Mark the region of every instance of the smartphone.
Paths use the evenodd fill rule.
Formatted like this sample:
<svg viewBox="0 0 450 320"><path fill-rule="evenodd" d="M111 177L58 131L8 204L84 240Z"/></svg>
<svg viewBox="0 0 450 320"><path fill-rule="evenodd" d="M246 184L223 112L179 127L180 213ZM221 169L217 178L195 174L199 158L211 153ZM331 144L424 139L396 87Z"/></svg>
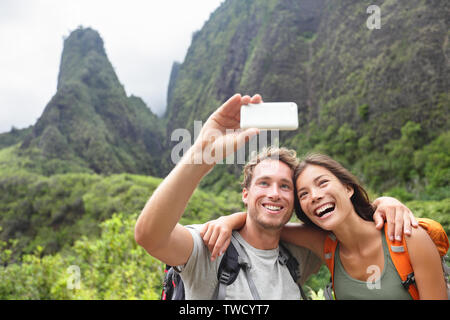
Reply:
<svg viewBox="0 0 450 320"><path fill-rule="evenodd" d="M254 104L242 105L240 112L240 127L244 129L250 128L288 130L294 130L298 128L298 108L296 103L292 102L269 102L267 103Z"/></svg>

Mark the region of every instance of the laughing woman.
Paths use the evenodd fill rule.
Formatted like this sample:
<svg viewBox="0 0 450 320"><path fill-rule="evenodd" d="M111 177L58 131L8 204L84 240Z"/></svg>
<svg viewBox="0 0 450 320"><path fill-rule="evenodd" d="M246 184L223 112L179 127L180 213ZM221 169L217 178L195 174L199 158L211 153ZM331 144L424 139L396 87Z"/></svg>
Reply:
<svg viewBox="0 0 450 320"><path fill-rule="evenodd" d="M337 246L334 255L334 285L336 299L411 299L411 297L401 284L401 280L392 261L384 233L376 229L372 221L373 211L366 192L354 176L337 162L325 155L315 154L305 158L296 171L295 178L299 204L296 211L298 218L309 225L315 225L322 230L332 231L337 240ZM417 228L412 231L411 237L405 238L408 250L420 299L447 299L447 293L438 249L423 228ZM319 232L311 232L308 236L298 231L296 227L287 227L283 235L284 240L309 246L325 261L324 245L329 233ZM377 279L373 279L373 275L378 275Z"/></svg>
<svg viewBox="0 0 450 320"><path fill-rule="evenodd" d="M315 154L305 157L295 172L295 177L298 200L295 213L304 224L287 224L281 235L282 240L309 248L326 263L325 244L330 234L338 241L334 254L334 264L327 266L334 271L333 284L336 299L411 299L411 295L405 289L393 263L384 231L378 230L373 221L374 210L370 203L366 192L354 176L337 162L325 155ZM422 228L413 228L410 237L405 237L407 248L414 273L416 285L420 299L448 299L439 253L433 241ZM243 218L243 214L236 214L235 218L224 218L219 224L237 227L236 222ZM205 226L206 239L211 227ZM218 235L214 240L219 239L224 239Z"/></svg>

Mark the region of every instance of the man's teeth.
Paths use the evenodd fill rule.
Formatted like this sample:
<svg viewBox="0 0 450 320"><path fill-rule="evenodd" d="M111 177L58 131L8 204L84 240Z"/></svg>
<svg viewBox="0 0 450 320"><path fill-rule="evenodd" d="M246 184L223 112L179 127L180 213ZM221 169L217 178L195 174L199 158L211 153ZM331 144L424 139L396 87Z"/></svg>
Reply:
<svg viewBox="0 0 450 320"><path fill-rule="evenodd" d="M264 205L264 207L268 209L273 211L277 211L281 210L281 207L269 205Z"/></svg>

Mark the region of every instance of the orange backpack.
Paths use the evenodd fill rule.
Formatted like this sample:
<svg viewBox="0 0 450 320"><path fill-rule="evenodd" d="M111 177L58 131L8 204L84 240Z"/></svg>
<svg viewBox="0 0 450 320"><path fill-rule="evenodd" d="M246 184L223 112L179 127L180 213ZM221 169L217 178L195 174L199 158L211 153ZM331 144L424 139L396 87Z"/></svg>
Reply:
<svg viewBox="0 0 450 320"><path fill-rule="evenodd" d="M402 281L402 285L408 290L413 299L419 299L419 294L415 284L414 273L411 264L404 236L401 243L391 242L387 234L387 228L385 228L385 235L392 261ZM444 274L447 285L447 291L449 299L450 297L450 285L449 283L450 269L446 264L445 260L448 258L446 254L449 248L449 241L446 233L441 224L433 220L425 218L418 218L419 225L424 229L425 229L435 244L441 257ZM326 299L333 299L331 292L331 287L334 292L334 262L335 252L338 242L334 234L330 233L326 238L324 246L324 254L326 262L331 274L331 282L327 286L325 293Z"/></svg>

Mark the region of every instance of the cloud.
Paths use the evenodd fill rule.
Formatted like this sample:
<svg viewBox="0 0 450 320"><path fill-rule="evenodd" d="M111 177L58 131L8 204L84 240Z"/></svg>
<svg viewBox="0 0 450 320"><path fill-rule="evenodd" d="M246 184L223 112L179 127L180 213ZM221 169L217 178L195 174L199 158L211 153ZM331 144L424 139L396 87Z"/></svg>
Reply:
<svg viewBox="0 0 450 320"><path fill-rule="evenodd" d="M63 38L67 36L80 25L97 30L103 38L107 54L128 94L141 97L154 112L162 114L165 107L168 82L173 61L182 61L187 51L193 33L201 28L210 15L220 4L223 0L181 0L147 1L129 0L125 1L87 0L1 0L0 5L0 67L2 71L0 78L0 132L10 131L11 127L21 128L34 124L51 98L55 94L60 60L63 44Z"/></svg>

